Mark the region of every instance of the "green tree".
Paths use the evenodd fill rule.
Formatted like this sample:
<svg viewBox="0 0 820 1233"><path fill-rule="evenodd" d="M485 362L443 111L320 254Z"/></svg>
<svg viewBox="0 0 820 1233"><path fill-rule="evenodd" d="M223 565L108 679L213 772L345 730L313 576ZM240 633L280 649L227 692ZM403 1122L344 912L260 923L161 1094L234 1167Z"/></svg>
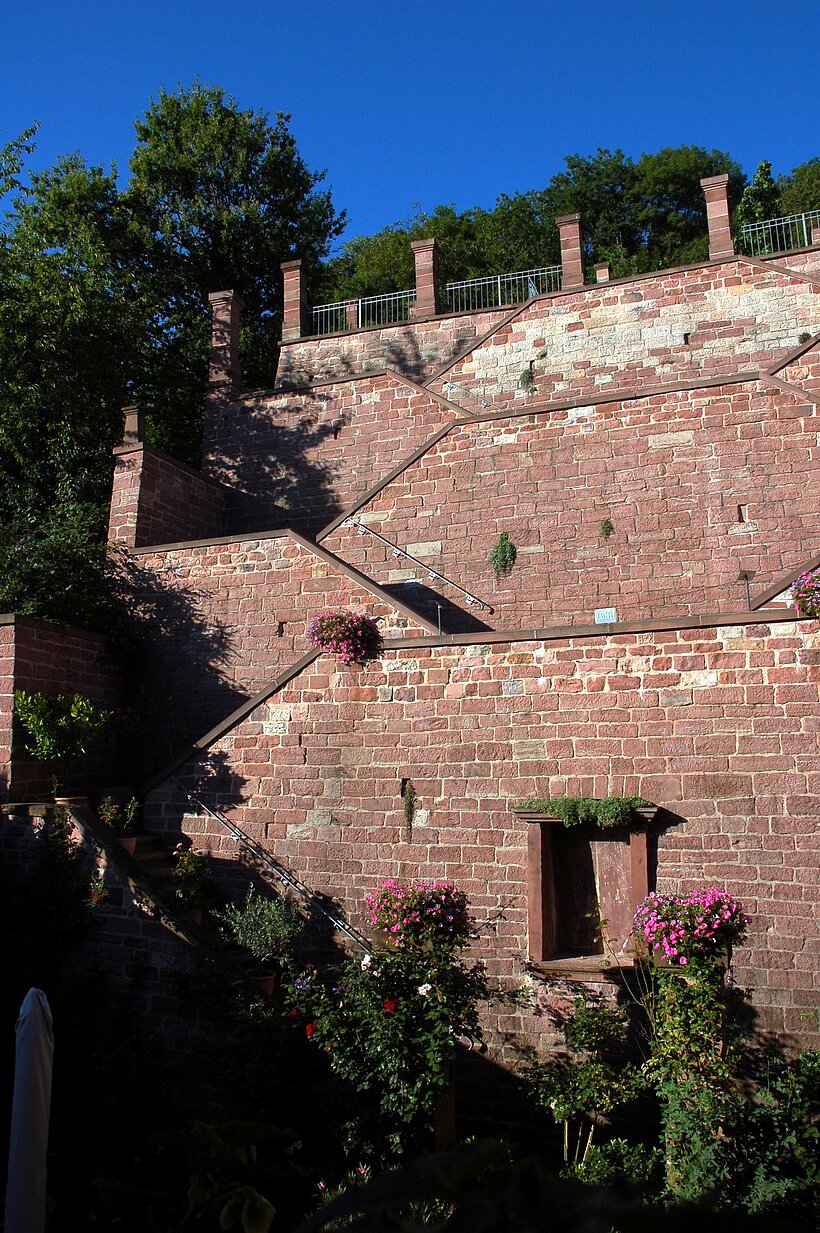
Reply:
<svg viewBox="0 0 820 1233"><path fill-rule="evenodd" d="M777 179L780 192L780 209L784 215L799 214L820 209L820 157L815 157L794 168L789 176L782 176Z"/></svg>
<svg viewBox="0 0 820 1233"><path fill-rule="evenodd" d="M281 262L299 256L305 262L308 281L317 277L320 261L344 226L344 216L335 212L329 192L318 188L324 174L311 171L300 155L288 126L290 117L278 112L272 124L265 112L241 109L220 87L195 83L174 93L162 92L136 124L137 145L130 161L131 178L125 197L127 207L140 230L143 248L137 276L151 310L148 344L136 382L140 398L148 411L152 440L180 456L197 461L210 340L208 292L233 287L245 301L243 341L244 382L251 387L270 384L275 373L282 314Z"/></svg>
<svg viewBox="0 0 820 1233"><path fill-rule="evenodd" d="M705 198L701 186L701 179L724 173L729 175L728 193L730 209L739 203L745 183L745 177L739 165L727 153L695 146L666 147L655 154L644 154L637 163L634 189L637 219L649 269L661 269L707 259L709 247Z"/></svg>
<svg viewBox="0 0 820 1233"><path fill-rule="evenodd" d="M780 189L772 174L772 164L765 160L759 164L751 182L745 188L736 212L736 224L741 226L776 218L780 215Z"/></svg>

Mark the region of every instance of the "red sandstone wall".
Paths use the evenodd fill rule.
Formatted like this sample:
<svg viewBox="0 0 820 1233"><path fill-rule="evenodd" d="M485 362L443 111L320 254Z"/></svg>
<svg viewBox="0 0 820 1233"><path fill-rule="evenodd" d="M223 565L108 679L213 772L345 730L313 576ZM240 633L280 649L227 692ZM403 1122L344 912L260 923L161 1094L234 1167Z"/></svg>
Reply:
<svg viewBox="0 0 820 1233"><path fill-rule="evenodd" d="M324 385L302 394L281 394L270 397L248 397L222 408L217 418L211 417L206 428L204 464L210 474L245 496L235 498L230 514L230 530L237 533L288 526L315 533L454 417L425 393L418 392L389 375Z"/></svg>
<svg viewBox="0 0 820 1233"><path fill-rule="evenodd" d="M281 347L277 385L323 380L386 365L402 372L413 380L421 381L437 368L458 355L509 314L511 308L506 307L473 314L450 315L417 322L406 322L391 326L284 343Z"/></svg>
<svg viewBox="0 0 820 1233"><path fill-rule="evenodd" d="M222 534L226 491L211 479L147 446L123 447L115 451L116 458L109 525L109 541L117 541L132 547L173 542Z"/></svg>
<svg viewBox="0 0 820 1233"><path fill-rule="evenodd" d="M458 425L358 512L364 523L494 606L495 615L477 614L494 628L535 628L542 625L592 623L594 608L614 606L621 620L738 610L747 604L740 568L753 571L752 592L757 595L786 570L800 568L820 541L820 452L817 445L819 406L757 383L703 389L529 417L519 416ZM413 578L459 604L458 596L365 536L340 526L323 543L385 584ZM501 532L508 532L519 553L509 577L495 581L488 557ZM601 529L607 517L615 528L607 539Z"/></svg>
<svg viewBox="0 0 820 1233"><path fill-rule="evenodd" d="M531 403L637 389L766 367L795 347L802 330L811 332L820 312L820 282L810 283L779 271L732 261L589 287L584 290L533 302L515 319L458 362L431 385L473 413L501 407L523 407ZM532 362L534 383L529 392L520 386L521 374Z"/></svg>
<svg viewBox="0 0 820 1233"><path fill-rule="evenodd" d="M12 726L12 717L14 682L14 642L15 638L14 617L4 615L0 620L0 799L6 799L11 772Z"/></svg>
<svg viewBox="0 0 820 1233"><path fill-rule="evenodd" d="M480 919L496 919L479 946L497 975L520 982L526 950L526 836L509 811L512 803L534 796L640 794L668 808L658 848L658 889L673 892L709 882L727 886L740 896L753 918L749 946L736 953L736 980L753 986L761 1024L818 1044L818 922L814 905L820 850L817 828L820 632L816 623L757 623L715 628L544 642L394 649L364 670L340 670L327 657L317 661L215 745L212 751L235 779L229 792L205 781L204 799L224 810L316 890L341 898L354 921L363 924L364 896L382 877L435 875L453 879L468 892ZM226 859L232 845L203 818L189 816L179 795L166 785L149 799L150 820L176 835L181 828ZM401 778L411 778L419 800L411 836L405 834L400 795ZM515 1013L515 1023L536 1039L543 1024ZM194 781L201 768L191 762L182 778Z"/></svg>
<svg viewBox="0 0 820 1233"><path fill-rule="evenodd" d="M139 706L154 738L153 768L179 753L242 702L266 686L276 675L311 649L304 635L311 617L324 608L347 606L379 618L386 636L399 636L401 632L423 633L423 629L287 535L277 537L185 546L161 552L142 551L136 554L137 586L143 587L139 599L150 613L143 648L137 660L134 685L140 699Z"/></svg>

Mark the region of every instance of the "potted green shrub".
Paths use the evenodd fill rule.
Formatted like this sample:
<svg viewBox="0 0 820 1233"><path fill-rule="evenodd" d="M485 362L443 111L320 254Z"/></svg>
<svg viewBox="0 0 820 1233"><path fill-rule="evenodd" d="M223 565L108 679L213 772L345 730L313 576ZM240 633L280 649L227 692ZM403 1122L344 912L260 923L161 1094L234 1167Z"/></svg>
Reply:
<svg viewBox="0 0 820 1233"><path fill-rule="evenodd" d="M174 851L174 867L172 875L175 897L179 905L186 909L196 921L201 920L202 911L210 896L211 888L211 877L208 856L191 848L186 848L180 842Z"/></svg>
<svg viewBox="0 0 820 1233"><path fill-rule="evenodd" d="M29 693L18 689L14 695L14 713L25 731L25 750L35 759L52 765L54 794L66 791L66 780L71 771L71 764L86 755L112 718L112 712L103 711L79 692L72 696L62 693L49 697L40 692ZM59 797L61 800L87 799Z"/></svg>
<svg viewBox="0 0 820 1233"><path fill-rule="evenodd" d="M240 904L230 903L218 915L223 934L250 953L259 962L262 970L253 976L264 992L271 993L282 966L288 962L293 951L304 934L305 922L294 902L279 895L265 896L249 886L245 900Z"/></svg>
<svg viewBox="0 0 820 1233"><path fill-rule="evenodd" d="M97 811L101 821L105 823L116 835L125 851L132 855L136 849L137 833L140 811L139 801L134 797L124 803L119 802L109 795L103 798L98 804Z"/></svg>

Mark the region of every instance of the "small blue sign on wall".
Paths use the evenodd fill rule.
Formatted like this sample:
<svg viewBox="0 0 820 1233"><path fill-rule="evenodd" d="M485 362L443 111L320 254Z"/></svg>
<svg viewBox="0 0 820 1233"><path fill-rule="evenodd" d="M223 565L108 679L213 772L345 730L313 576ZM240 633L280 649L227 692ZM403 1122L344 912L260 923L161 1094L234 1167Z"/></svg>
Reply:
<svg viewBox="0 0 820 1233"><path fill-rule="evenodd" d="M599 608L594 611L595 624L607 624L617 622L617 613L615 608Z"/></svg>

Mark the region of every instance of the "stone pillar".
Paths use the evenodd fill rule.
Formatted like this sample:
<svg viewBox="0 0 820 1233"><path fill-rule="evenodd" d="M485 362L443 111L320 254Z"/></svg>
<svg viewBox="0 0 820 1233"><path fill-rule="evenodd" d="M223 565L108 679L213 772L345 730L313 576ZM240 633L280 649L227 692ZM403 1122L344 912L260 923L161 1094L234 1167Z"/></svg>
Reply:
<svg viewBox="0 0 820 1233"><path fill-rule="evenodd" d="M413 316L423 318L437 315L439 308L437 279L438 269L438 248L434 237L411 242L411 246L414 252L416 285L416 299Z"/></svg>
<svg viewBox="0 0 820 1233"><path fill-rule="evenodd" d="M232 289L208 294L212 310L212 339L209 372L209 385L212 390L225 386L230 394L237 394L240 389L239 332L243 301Z"/></svg>
<svg viewBox="0 0 820 1233"><path fill-rule="evenodd" d="M145 442L145 419L144 414L137 406L123 407L123 418L124 422L122 442L122 446L134 446Z"/></svg>
<svg viewBox="0 0 820 1233"><path fill-rule="evenodd" d="M282 341L298 339L309 333L307 297L307 288L301 258L280 264L283 275L283 297L284 301L282 331Z"/></svg>
<svg viewBox="0 0 820 1233"><path fill-rule="evenodd" d="M816 246L820 246L820 226L814 225L811 231L811 245Z"/></svg>
<svg viewBox="0 0 820 1233"><path fill-rule="evenodd" d="M600 283L609 281L611 276L611 271L609 263L601 263L595 265L596 282Z"/></svg>
<svg viewBox="0 0 820 1233"><path fill-rule="evenodd" d="M555 218L555 222L559 230L561 251L562 277L562 291L584 286L584 271L581 232L581 214L575 213L570 215Z"/></svg>
<svg viewBox="0 0 820 1233"><path fill-rule="evenodd" d="M705 178L700 181L706 201L709 236L709 255L711 259L734 256L734 247L731 232L728 199L728 174L724 173L719 175Z"/></svg>
<svg viewBox="0 0 820 1233"><path fill-rule="evenodd" d="M359 304L358 300L352 300L347 303L345 307L345 328L348 330L355 330L359 328Z"/></svg>

